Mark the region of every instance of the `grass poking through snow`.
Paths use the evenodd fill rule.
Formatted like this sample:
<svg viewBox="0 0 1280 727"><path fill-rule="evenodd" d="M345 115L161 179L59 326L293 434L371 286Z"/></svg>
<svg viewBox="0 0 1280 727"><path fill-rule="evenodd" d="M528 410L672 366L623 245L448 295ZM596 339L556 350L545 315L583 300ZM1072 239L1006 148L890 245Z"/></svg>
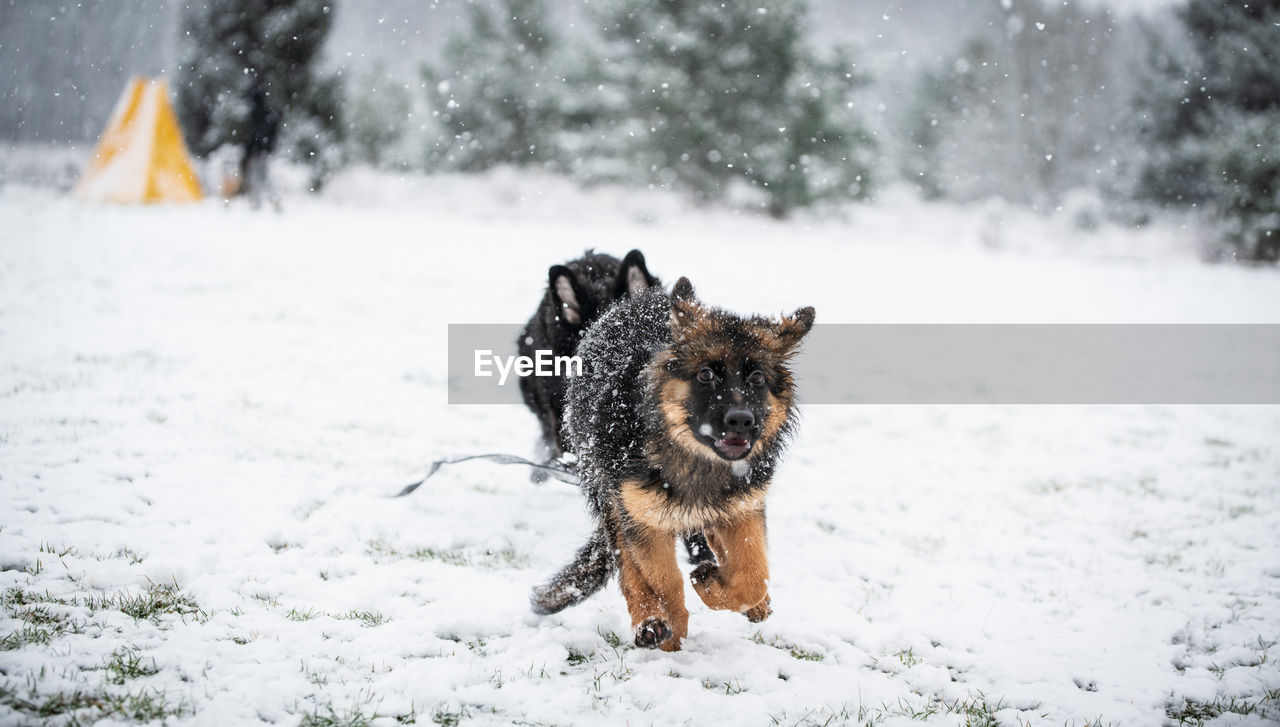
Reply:
<svg viewBox="0 0 1280 727"><path fill-rule="evenodd" d="M78 688L68 691L41 692L35 681L29 681L25 689L16 688L11 685L0 685L0 703L33 724L62 725L90 725L105 719L136 721L142 723L160 721L193 713L191 706L183 700L172 700L159 690L146 688L118 693L104 688Z"/></svg>
<svg viewBox="0 0 1280 727"><path fill-rule="evenodd" d="M496 550L467 548L442 549L430 547L419 547L407 549L401 549L383 541L374 541L367 544L371 554L425 561L434 561L460 567L473 567L489 570L526 567L529 560L511 548L504 548Z"/></svg>
<svg viewBox="0 0 1280 727"><path fill-rule="evenodd" d="M751 638L753 642L784 651L797 660L815 662L821 662L825 660L825 656L820 652L806 649L777 637L766 639L761 631L756 631Z"/></svg>

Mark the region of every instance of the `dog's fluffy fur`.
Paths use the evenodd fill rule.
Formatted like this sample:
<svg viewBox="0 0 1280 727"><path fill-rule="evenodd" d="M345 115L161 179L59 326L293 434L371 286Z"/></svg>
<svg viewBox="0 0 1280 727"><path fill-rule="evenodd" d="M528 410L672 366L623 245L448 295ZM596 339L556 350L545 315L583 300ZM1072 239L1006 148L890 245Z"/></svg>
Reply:
<svg viewBox="0 0 1280 727"><path fill-rule="evenodd" d="M703 532L717 560L700 564L692 575L693 587L708 607L740 611L756 622L770 615L763 498L794 422L795 386L787 364L814 321L813 308L803 308L780 320L737 316L699 303L687 279L680 279L669 296L655 288L617 303L588 331L577 351L584 361L584 374L569 382L565 420L567 440L578 457L578 469L597 527L571 563L530 596L534 611L549 614L586 599L617 573L627 602L638 646L676 651L687 633L683 580L675 560L674 537L683 532Z"/></svg>
<svg viewBox="0 0 1280 727"><path fill-rule="evenodd" d="M581 258L550 267L548 271L548 287L537 309L519 336L518 354L531 357L539 350L550 350L556 356L569 356L574 354L585 331L618 299L643 292L662 283L647 270L644 255L638 250L632 250L622 260L588 250ZM563 377L536 377L521 377L519 383L524 401L539 419L542 430L542 440L548 460L558 459L567 449L562 430L563 413L567 380Z"/></svg>

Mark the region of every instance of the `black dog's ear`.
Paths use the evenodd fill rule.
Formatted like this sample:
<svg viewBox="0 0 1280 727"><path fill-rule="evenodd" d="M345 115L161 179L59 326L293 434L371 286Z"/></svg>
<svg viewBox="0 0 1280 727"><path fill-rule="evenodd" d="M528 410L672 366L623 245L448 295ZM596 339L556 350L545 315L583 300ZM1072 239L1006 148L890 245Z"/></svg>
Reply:
<svg viewBox="0 0 1280 727"><path fill-rule="evenodd" d="M647 269L645 259L641 251L633 248L624 258L621 264L614 288L614 299L620 299L627 295L636 295L646 290L656 284L656 280Z"/></svg>
<svg viewBox="0 0 1280 727"><path fill-rule="evenodd" d="M556 305L557 314L563 320L571 325L582 325L584 314L579 286L573 271L563 265L554 265L549 268L549 292L552 300Z"/></svg>

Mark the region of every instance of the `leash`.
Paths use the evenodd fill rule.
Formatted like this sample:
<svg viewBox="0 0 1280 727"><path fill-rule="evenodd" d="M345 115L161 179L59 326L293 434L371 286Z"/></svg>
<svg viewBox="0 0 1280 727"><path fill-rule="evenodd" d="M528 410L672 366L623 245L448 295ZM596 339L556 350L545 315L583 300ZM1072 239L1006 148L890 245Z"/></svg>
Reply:
<svg viewBox="0 0 1280 727"><path fill-rule="evenodd" d="M474 460L485 460L501 464L519 464L526 465L545 472L549 476L563 482L577 486L580 485L580 477L574 472L563 465L556 463L546 464L534 462L514 455L497 453L473 455L437 460L431 464L425 476L419 480L406 486L399 492L391 497L401 497L411 494L435 474L444 465L449 465Z"/></svg>

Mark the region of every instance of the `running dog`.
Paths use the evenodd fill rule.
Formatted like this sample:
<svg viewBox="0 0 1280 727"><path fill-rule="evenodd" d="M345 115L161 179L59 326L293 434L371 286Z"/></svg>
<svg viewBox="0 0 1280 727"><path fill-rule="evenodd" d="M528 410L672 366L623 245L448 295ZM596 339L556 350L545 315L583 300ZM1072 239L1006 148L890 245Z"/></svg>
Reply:
<svg viewBox="0 0 1280 727"><path fill-rule="evenodd" d="M568 565L530 595L533 611L551 614L586 599L617 573L630 614L636 646L676 651L687 634L688 614L673 541L681 533L704 533L716 560L699 564L690 576L694 590L710 608L739 611L754 623L770 616L764 498L795 421L795 385L788 363L813 325L815 310L807 306L780 320L737 316L698 302L688 279L680 278L669 295L654 287L618 302L588 330L577 350L585 370L568 384L565 429L595 524L592 534Z"/></svg>

